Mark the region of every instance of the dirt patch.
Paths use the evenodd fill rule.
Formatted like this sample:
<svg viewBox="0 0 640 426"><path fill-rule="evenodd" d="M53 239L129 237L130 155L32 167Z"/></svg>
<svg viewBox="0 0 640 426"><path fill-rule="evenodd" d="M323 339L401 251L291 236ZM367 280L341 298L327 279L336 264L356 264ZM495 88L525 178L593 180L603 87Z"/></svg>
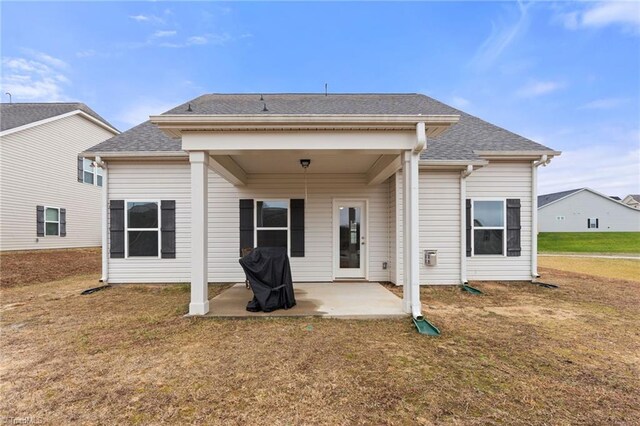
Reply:
<svg viewBox="0 0 640 426"><path fill-rule="evenodd" d="M101 250L97 248L89 249L76 249L42 250L7 252L0 253L0 287L5 288L27 284L35 284L62 279L66 277L99 273L101 269Z"/></svg>
<svg viewBox="0 0 640 426"><path fill-rule="evenodd" d="M546 256L539 256L539 266L546 268L551 268L568 272L573 272L581 274L592 275L605 278L613 278L640 282L640 259L614 259Z"/></svg>
<svg viewBox="0 0 640 426"><path fill-rule="evenodd" d="M543 319L565 320L575 318L575 313L560 309L551 309L539 306L527 305L522 305L518 306L498 307L485 307L483 310L504 316L513 317L527 317Z"/></svg>

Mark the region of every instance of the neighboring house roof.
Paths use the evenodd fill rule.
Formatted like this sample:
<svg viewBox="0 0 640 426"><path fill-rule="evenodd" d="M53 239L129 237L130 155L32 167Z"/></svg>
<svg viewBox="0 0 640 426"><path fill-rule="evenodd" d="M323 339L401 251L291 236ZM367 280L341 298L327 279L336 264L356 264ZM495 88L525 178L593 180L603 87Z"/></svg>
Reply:
<svg viewBox="0 0 640 426"><path fill-rule="evenodd" d="M81 111L96 119L112 129L117 130L110 123L86 105L82 103L2 103L0 106L0 131L5 131L75 111Z"/></svg>
<svg viewBox="0 0 640 426"><path fill-rule="evenodd" d="M427 96L419 94L331 94L327 96L321 94L206 94L185 103L164 113L174 115L221 115L230 114L237 115L276 114L280 115L329 114L358 115L444 115L453 114L460 115L460 121L438 137L429 139L427 148L420 158L438 160L477 160L481 158L473 151L551 151L549 148L458 110ZM89 149L88 152L133 152L156 151L181 151L180 139L169 137L155 125L148 121ZM268 111L263 111L265 104Z"/></svg>
<svg viewBox="0 0 640 426"><path fill-rule="evenodd" d="M640 194L629 194L625 197L625 201L628 198L630 198L634 200L635 201L640 203Z"/></svg>
<svg viewBox="0 0 640 426"><path fill-rule="evenodd" d="M538 196L538 209L550 203L554 202L558 200L566 197L580 191L584 190L586 188L580 188L576 189L543 195Z"/></svg>
<svg viewBox="0 0 640 426"><path fill-rule="evenodd" d="M542 208L551 204L572 196L583 191L587 191L599 196L606 200L610 202L616 203L628 208L634 208L620 201L614 199L599 192L589 188L581 188L555 193L542 195L538 196L538 209Z"/></svg>

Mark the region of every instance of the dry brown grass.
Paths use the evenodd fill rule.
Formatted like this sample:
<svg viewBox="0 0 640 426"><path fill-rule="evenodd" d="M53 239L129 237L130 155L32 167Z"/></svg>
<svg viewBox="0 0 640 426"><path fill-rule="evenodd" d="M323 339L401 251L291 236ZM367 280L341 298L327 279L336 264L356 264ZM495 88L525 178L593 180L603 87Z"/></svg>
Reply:
<svg viewBox="0 0 640 426"><path fill-rule="evenodd" d="M0 287L5 288L25 284L34 284L61 279L67 277L94 273L101 270L100 248L90 248L88 249L71 249L0 252Z"/></svg>
<svg viewBox="0 0 640 426"><path fill-rule="evenodd" d="M232 320L183 318L189 300L188 286L118 286L83 297L78 291L96 285L97 275L80 276L34 286L18 286L2 291L2 340L1 415L13 417L30 416L47 424L150 424L167 423L232 424L637 424L640 414L640 283L543 269L543 280L561 285L556 291L524 283L476 283L487 295L473 296L451 287L430 287L422 290L426 316L440 327L444 335L436 339L417 335L409 320L351 321L310 318ZM220 289L211 285L212 296Z"/></svg>
<svg viewBox="0 0 640 426"><path fill-rule="evenodd" d="M570 272L575 272L607 278L614 278L630 280L640 280L640 258L636 259L617 259L570 257L539 256L539 266Z"/></svg>

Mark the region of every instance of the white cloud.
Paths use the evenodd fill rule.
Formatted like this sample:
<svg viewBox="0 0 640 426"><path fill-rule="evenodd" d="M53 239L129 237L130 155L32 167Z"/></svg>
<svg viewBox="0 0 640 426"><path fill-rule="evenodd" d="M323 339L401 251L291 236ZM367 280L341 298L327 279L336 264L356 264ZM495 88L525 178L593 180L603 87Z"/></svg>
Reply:
<svg viewBox="0 0 640 426"><path fill-rule="evenodd" d="M130 15L129 18L138 22L140 22L149 21L150 19L148 16L140 14L141 15Z"/></svg>
<svg viewBox="0 0 640 426"><path fill-rule="evenodd" d="M629 102L629 99L621 98L604 98L600 99L597 99L589 102L578 108L581 109L591 109L602 110L613 109L621 106Z"/></svg>
<svg viewBox="0 0 640 426"><path fill-rule="evenodd" d="M193 46L201 46L210 44L222 46L233 40L233 37L227 33L221 34L207 34L199 35L188 37L185 41L181 42L162 42L157 45L161 47L172 48L181 48Z"/></svg>
<svg viewBox="0 0 640 426"><path fill-rule="evenodd" d="M554 158L549 166L539 169L539 181L538 190L539 194L550 193L577 188L588 187L608 195L624 196L630 193L640 193L640 149L626 149L622 147L597 145L578 149L565 151L560 157Z"/></svg>
<svg viewBox="0 0 640 426"><path fill-rule="evenodd" d="M60 59L42 52L26 49L27 57L8 57L2 58L2 76L0 80L0 84L3 93L8 92L12 94L12 99L17 102L32 101L39 101L48 102L68 99L64 92L64 86L72 84L69 78L62 73L69 68L67 63Z"/></svg>
<svg viewBox="0 0 640 426"><path fill-rule="evenodd" d="M180 103L176 101L172 102L168 102L156 99L138 99L135 103L131 104L120 112L117 116L117 120L129 126L134 126L148 120L150 115L160 114L175 107Z"/></svg>
<svg viewBox="0 0 640 426"><path fill-rule="evenodd" d="M468 99L458 96L454 96L451 98L451 102L455 107L462 108L469 106L471 103Z"/></svg>
<svg viewBox="0 0 640 426"><path fill-rule="evenodd" d="M189 45L200 45L207 44L208 40L207 37L203 36L193 36L188 38L186 44Z"/></svg>
<svg viewBox="0 0 640 426"><path fill-rule="evenodd" d="M173 30L157 30L153 35L153 37L160 38L164 37L168 37L175 36L177 33L177 31Z"/></svg>
<svg viewBox="0 0 640 426"><path fill-rule="evenodd" d="M96 52L92 49L85 49L87 50L83 50L76 52L76 57L81 58L83 58L95 56Z"/></svg>
<svg viewBox="0 0 640 426"><path fill-rule="evenodd" d="M528 10L532 3L526 4L518 0L517 16L509 18L510 22L506 23L503 21L491 21L492 29L490 34L478 49L471 62L472 65L482 68L487 68L525 31L529 24L529 17Z"/></svg>
<svg viewBox="0 0 640 426"><path fill-rule="evenodd" d="M528 84L517 90L516 95L520 97L528 98L535 97L548 94L558 90L564 87L563 83L552 81L535 81Z"/></svg>
<svg viewBox="0 0 640 426"><path fill-rule="evenodd" d="M560 22L566 29L575 30L582 28L601 28L609 26L618 26L626 30L631 30L640 34L640 3L632 1L607 1L589 5L586 9L562 13L558 13L554 18L555 21Z"/></svg>

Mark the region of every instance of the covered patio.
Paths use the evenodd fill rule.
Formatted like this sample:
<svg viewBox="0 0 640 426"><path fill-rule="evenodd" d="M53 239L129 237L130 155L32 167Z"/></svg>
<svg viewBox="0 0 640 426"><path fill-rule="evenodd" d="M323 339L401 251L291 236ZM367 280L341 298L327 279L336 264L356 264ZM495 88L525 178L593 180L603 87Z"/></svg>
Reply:
<svg viewBox="0 0 640 426"><path fill-rule="evenodd" d="M151 121L171 137L181 137L182 149L188 153L191 173L191 301L188 315L229 316L247 316L244 284L237 285L212 300L208 299L208 252L211 248L208 232L210 197L216 197L208 188L208 173L212 171L238 188L241 194L261 185L252 176L283 174L306 179L299 165L300 159L310 159L316 174L343 173L358 177L364 187L378 185L402 170L402 195L403 229L397 231L403 235L403 300L399 299L381 286L368 276L367 259L362 259L360 275L338 275L340 255L328 260L333 263L333 282L296 284L296 295L299 299L299 307L273 315L307 315L357 317L400 315L410 313L415 317L421 316L419 289L419 266L421 258L419 246L419 157L426 146L427 138L439 135L458 120L458 115L296 115L220 116L189 114L151 116ZM358 278L365 282L337 283L341 278ZM357 242L366 250L366 236L358 233ZM353 201L362 201L362 210L368 210L367 201L357 196ZM334 196L334 211L341 207ZM335 233L335 217L326 219L328 224L333 220ZM304 200L306 205L306 182Z"/></svg>
<svg viewBox="0 0 640 426"><path fill-rule="evenodd" d="M396 296L379 283L371 282L334 282L330 283L293 283L297 305L287 310L278 310L271 312L248 312L245 308L248 302L253 296L251 290L246 288L244 283L239 283L224 291L209 301L210 312L205 315L209 317L242 318L263 317L308 317L306 316L346 319L374 319L406 317L407 313L402 310L401 299Z"/></svg>

